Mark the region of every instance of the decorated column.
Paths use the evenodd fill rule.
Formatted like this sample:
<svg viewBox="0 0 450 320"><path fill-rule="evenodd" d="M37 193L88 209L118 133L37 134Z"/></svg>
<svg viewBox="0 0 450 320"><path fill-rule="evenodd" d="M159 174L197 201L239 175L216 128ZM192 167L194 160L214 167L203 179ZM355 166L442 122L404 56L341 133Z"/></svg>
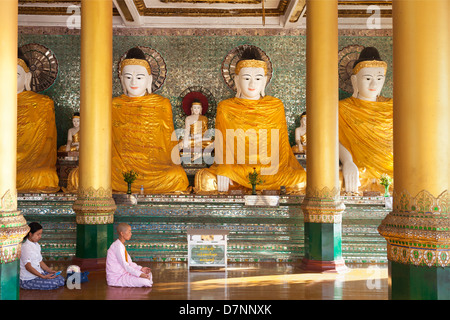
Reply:
<svg viewBox="0 0 450 320"><path fill-rule="evenodd" d="M73 209L76 213L77 231L77 245L75 262L88 269L104 268L107 250L113 239L113 215L116 207L112 197L111 182L111 116L112 94L112 0L83 0L81 10L81 100L80 115L82 119L80 129L79 183L77 199L73 205Z"/></svg>
<svg viewBox="0 0 450 320"><path fill-rule="evenodd" d="M341 246L341 235L342 211L346 208L340 200L339 177L338 126L338 8L337 0L308 0L307 5L307 33L306 56L307 66L306 99L308 123L307 128L308 145L307 158L307 185L306 196L302 204L305 228L305 256L303 260L303 267L308 270L323 271L338 271L345 268Z"/></svg>
<svg viewBox="0 0 450 320"><path fill-rule="evenodd" d="M394 199L393 211L381 222L379 233L386 238L389 264L389 295L391 299L450 299L450 225L448 192L450 175L450 133L449 129L450 113L450 2L446 0L407 0L393 1L394 79Z"/></svg>
<svg viewBox="0 0 450 320"><path fill-rule="evenodd" d="M18 31L18 0L4 0L0 12L0 20L2 24L0 31L0 37L2 41L2 48L0 52L0 95L2 99L0 106L0 300L17 300L19 296L19 264L22 240L27 233L29 228L21 212L17 210L16 172L17 114L17 83Z"/></svg>

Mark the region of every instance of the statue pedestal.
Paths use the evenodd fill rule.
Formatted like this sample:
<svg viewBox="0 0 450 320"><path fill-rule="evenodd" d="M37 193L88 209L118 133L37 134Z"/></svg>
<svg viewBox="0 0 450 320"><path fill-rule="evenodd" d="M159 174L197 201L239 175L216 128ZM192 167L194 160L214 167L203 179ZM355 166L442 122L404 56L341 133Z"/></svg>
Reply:
<svg viewBox="0 0 450 320"><path fill-rule="evenodd" d="M69 152L57 152L57 162L56 166L57 172L59 179L59 187L67 187L67 183L69 174L72 169L78 167L79 152L73 151Z"/></svg>
<svg viewBox="0 0 450 320"><path fill-rule="evenodd" d="M267 206L271 207L280 205L279 204L279 196L277 195L246 195L244 196L245 200L245 206L262 206L266 207Z"/></svg>
<svg viewBox="0 0 450 320"><path fill-rule="evenodd" d="M135 196L131 194L113 194L113 198L117 206L118 205L135 205L137 204L137 200Z"/></svg>

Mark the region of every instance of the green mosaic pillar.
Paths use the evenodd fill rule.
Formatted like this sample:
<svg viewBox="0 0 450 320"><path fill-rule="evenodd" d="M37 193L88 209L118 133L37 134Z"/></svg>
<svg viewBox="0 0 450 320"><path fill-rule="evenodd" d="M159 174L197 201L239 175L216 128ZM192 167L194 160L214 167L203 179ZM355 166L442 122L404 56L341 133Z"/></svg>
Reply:
<svg viewBox="0 0 450 320"><path fill-rule="evenodd" d="M80 131L81 140L80 145L79 170L79 183L77 199L72 206L76 214L77 230L77 247L74 262L83 268L92 270L104 268L107 250L112 241L114 213L116 206L112 197L111 182L111 143L112 74L111 70L112 62L112 1L98 0L82 0L81 33L81 46Z"/></svg>
<svg viewBox="0 0 450 320"><path fill-rule="evenodd" d="M342 256L341 237L342 212L346 206L340 201L339 179L338 116L339 83L338 76L338 5L337 0L320 1L308 0L306 55L307 67L306 90L306 103L308 124L307 129L308 142L307 157L307 181L306 196L301 206L304 215L305 243L305 254L301 268L312 271L340 271L346 267Z"/></svg>
<svg viewBox="0 0 450 320"><path fill-rule="evenodd" d="M15 260L15 261L7 263L0 264L0 300L19 300L19 260Z"/></svg>
<svg viewBox="0 0 450 320"><path fill-rule="evenodd" d="M450 135L448 122L450 118L449 76L450 72L450 24L449 20L450 2L446 0L405 0L393 2L394 60L394 174L393 211L387 215L378 228L381 235L386 239L389 264L389 295L390 299L450 300L450 217L448 192L450 176ZM429 58L426 48L435 46L432 59Z"/></svg>
<svg viewBox="0 0 450 320"><path fill-rule="evenodd" d="M329 271L340 272L346 270L345 262L342 256L342 216L345 206L340 199L339 192L335 191L330 192L324 191L314 194L308 189L307 195L302 204L302 209L304 216L305 254L302 265L304 269L311 271Z"/></svg>

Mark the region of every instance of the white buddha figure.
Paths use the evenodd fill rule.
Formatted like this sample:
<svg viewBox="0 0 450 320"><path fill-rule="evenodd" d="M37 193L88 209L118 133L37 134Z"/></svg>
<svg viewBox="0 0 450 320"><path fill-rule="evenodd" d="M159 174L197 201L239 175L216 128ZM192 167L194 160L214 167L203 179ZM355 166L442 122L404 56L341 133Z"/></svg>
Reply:
<svg viewBox="0 0 450 320"><path fill-rule="evenodd" d="M306 123L307 121L306 112L303 112L300 117L300 126L295 129L295 140L296 144L292 147L293 152L296 153L306 153Z"/></svg>
<svg viewBox="0 0 450 320"><path fill-rule="evenodd" d="M58 185L59 181L56 170L57 150L57 135L53 100L47 96L31 91L31 85L32 76L29 63L19 48L17 68L17 138L17 190L20 192L41 193L39 192L50 193L56 192L60 189Z"/></svg>
<svg viewBox="0 0 450 320"><path fill-rule="evenodd" d="M219 103L216 116L215 163L209 168L198 171L195 178L195 192L211 191L226 192L230 189L240 189L251 188L248 175L255 170L260 174L263 183L256 186L257 190L279 190L281 186L285 186L288 191L303 192L306 185L306 173L295 157L289 143L284 107L283 103L277 98L265 95L265 88L267 81L267 63L261 59L258 50L246 49L236 67L235 72L236 96ZM222 134L222 139L218 139L218 132Z"/></svg>
<svg viewBox="0 0 450 320"><path fill-rule="evenodd" d="M384 193L384 187L378 184L378 180L383 173L393 176L393 106L392 99L381 97L380 93L384 85L387 66L386 62L382 61L377 50L372 47L367 47L361 53L359 59L355 63L351 79L354 90L353 96L339 102L339 158L342 165L343 180L346 192L355 193L359 191L371 191L378 190Z"/></svg>
<svg viewBox="0 0 450 320"><path fill-rule="evenodd" d="M194 99L191 106L191 114L186 117L185 122L184 134L183 139L180 143L179 146L183 151L194 155L192 160L196 160L196 157L202 156L202 151L207 147L213 143L210 136L209 138L206 134L207 129L208 131L208 118L202 114L203 112L203 108L202 104L199 99Z"/></svg>
<svg viewBox="0 0 450 320"><path fill-rule="evenodd" d="M177 141L170 141L174 128L170 100L152 92L152 75L149 63L145 58L145 54L138 48L132 48L128 52L120 67L120 78L124 93L120 96L113 98L112 105L112 139L113 144L112 153L112 187L113 191L127 192L127 184L124 180L122 173L126 171L133 170L139 174L132 186L132 192L139 192L141 187L148 193L184 192L188 189L189 185L186 173L182 167L172 161L172 151L176 145Z"/></svg>
<svg viewBox="0 0 450 320"><path fill-rule="evenodd" d="M74 151L79 151L79 146L80 138L79 140L80 119L80 113L76 111L72 117L72 121L73 127L68 130L67 137L67 141L66 145L61 146L58 151L63 151L67 152Z"/></svg>

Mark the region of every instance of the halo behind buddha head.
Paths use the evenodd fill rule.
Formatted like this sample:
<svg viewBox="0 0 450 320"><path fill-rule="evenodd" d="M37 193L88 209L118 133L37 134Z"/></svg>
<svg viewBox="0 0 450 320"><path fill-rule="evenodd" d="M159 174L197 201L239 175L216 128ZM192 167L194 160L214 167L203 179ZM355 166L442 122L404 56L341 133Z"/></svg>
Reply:
<svg viewBox="0 0 450 320"><path fill-rule="evenodd" d="M385 74L387 70L387 63L382 60L377 49L373 47L367 47L362 50L358 59L354 62L353 73L353 74L357 74L362 68L369 67L381 67L385 69Z"/></svg>
<svg viewBox="0 0 450 320"><path fill-rule="evenodd" d="M266 86L268 85L271 79L273 70L271 60L263 50L256 46L245 44L234 48L227 54L222 63L222 75L225 82L229 88L236 92L237 89L234 80L235 75L237 74L236 69L238 63L242 60L261 60L265 62L267 81ZM253 57L257 57L260 59L251 59L252 55ZM251 51L246 49L251 48ZM255 63L261 63L259 61ZM262 63L261 66L264 68Z"/></svg>
<svg viewBox="0 0 450 320"><path fill-rule="evenodd" d="M196 102L201 104L202 106L202 115L206 114L209 106L208 99L202 92L198 92L194 91L185 95L182 101L182 107L186 115L191 115L191 108L193 103Z"/></svg>

